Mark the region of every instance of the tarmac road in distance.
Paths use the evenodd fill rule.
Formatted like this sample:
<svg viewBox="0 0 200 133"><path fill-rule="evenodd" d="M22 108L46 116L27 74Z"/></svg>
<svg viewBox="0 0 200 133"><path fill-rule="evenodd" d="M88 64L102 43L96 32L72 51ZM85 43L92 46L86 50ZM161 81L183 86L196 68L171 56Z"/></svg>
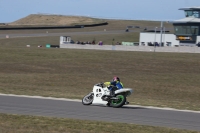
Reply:
<svg viewBox="0 0 200 133"><path fill-rule="evenodd" d="M99 34L114 34L125 33L125 31L123 30L114 30L112 31L98 31L82 32L70 32L54 33L38 33L22 34L0 34L0 38L6 38L6 36L10 38L25 37L34 37L49 36L61 36L68 35L66 36L79 35L88 35L92 34L90 35ZM138 31L129 31L132 32L140 32Z"/></svg>

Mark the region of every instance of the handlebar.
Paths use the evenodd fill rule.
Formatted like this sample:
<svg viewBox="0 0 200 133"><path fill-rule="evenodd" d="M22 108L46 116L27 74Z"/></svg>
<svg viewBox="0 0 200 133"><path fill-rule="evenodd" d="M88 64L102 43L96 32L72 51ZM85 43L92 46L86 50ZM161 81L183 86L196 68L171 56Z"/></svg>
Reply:
<svg viewBox="0 0 200 133"><path fill-rule="evenodd" d="M104 84L105 83L101 82L94 85L99 86L103 88Z"/></svg>

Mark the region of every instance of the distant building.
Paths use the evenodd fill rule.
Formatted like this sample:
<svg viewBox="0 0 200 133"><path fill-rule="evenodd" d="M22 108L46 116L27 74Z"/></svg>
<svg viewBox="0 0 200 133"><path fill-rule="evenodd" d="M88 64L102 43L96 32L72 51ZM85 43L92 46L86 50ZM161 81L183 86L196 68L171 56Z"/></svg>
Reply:
<svg viewBox="0 0 200 133"><path fill-rule="evenodd" d="M185 18L179 20L173 21L174 31L175 31L176 39L180 41L180 43L186 43L197 44L200 40L200 11L200 7L193 7L189 8L182 8L178 10L184 10L185 14Z"/></svg>
<svg viewBox="0 0 200 133"><path fill-rule="evenodd" d="M60 44L70 44L71 42L71 37L69 36L60 36Z"/></svg>
<svg viewBox="0 0 200 133"><path fill-rule="evenodd" d="M200 42L200 7L190 7L188 8L181 8L178 10L184 10L185 14L185 18L178 20L172 21L174 28L174 34L166 34L164 28L162 27L160 28L161 32L156 29L158 29L156 26L153 33L141 32L140 35L140 45L142 45L147 46L156 44L156 42L159 43L159 46L192 46L196 46L197 43ZM160 42L162 42L162 44L160 45Z"/></svg>

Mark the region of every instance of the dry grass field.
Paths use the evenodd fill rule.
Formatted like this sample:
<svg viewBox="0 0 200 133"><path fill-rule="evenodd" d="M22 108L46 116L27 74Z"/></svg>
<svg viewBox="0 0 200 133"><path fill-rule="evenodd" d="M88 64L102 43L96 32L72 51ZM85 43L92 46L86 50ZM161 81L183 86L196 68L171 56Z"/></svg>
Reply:
<svg viewBox="0 0 200 133"><path fill-rule="evenodd" d="M200 67L199 54L175 53L163 53L141 52L108 51L86 50L60 49L37 48L37 44L46 44L45 40L52 39L52 41L57 41L56 38L49 37L44 39L43 37L34 38L23 38L1 39L0 60L0 92L5 93L50 96L56 97L75 98L81 99L84 95L91 91L94 84L98 82L110 81L114 75L118 75L126 87L134 88L134 94L128 99L132 104L136 104L175 108L182 109L200 110L199 100L200 93L199 86L200 72L199 65ZM26 44L32 45L27 49Z"/></svg>
<svg viewBox="0 0 200 133"><path fill-rule="evenodd" d="M16 38L0 39L0 93L9 93L23 95L34 95L80 99L86 94L91 91L94 84L98 82L110 81L115 74L120 77L125 87L133 88L135 93L128 98L131 104L135 104L151 106L166 107L170 107L180 109L200 110L200 81L200 67L199 54L176 53L131 52L113 51L81 50L50 48L45 48L45 44L59 44L59 36L51 37L36 37ZM102 132L117 132L121 131L129 133L135 132L150 133L189 133L193 131L189 131L155 127L143 126L129 124L121 126L116 123L106 123L65 119L25 116L20 116L0 114L0 132L6 132L10 133L15 132L62 132L77 133L81 132L85 133L98 132L103 128ZM105 29L110 30L124 30L127 25L138 25L142 27L149 26L151 27L160 26L160 22L110 20L108 20L109 25L104 26L79 29L65 29L49 30L49 32L60 32L91 31L100 31ZM138 41L139 33L140 29L130 29L133 30L138 30L138 32L132 33L101 35L75 35L71 38L75 40L91 40L95 38L111 44L112 38L117 38L116 41ZM0 34L23 33L44 33L44 30L24 30L18 31L0 31ZM166 23L165 25L171 28L170 24ZM42 48L38 48L37 45L42 45ZM32 47L25 47L29 45Z"/></svg>
<svg viewBox="0 0 200 133"><path fill-rule="evenodd" d="M160 127L147 126L130 124L122 123L100 122L94 121L87 121L72 119L56 118L38 117L28 116L12 115L0 114L0 132L3 133L122 133L120 132L129 133L200 133L196 131L192 131L176 129Z"/></svg>
<svg viewBox="0 0 200 133"><path fill-rule="evenodd" d="M118 75L124 83L125 87L135 88L134 96L129 97L131 104L136 104L185 109L200 110L199 100L200 92L199 88L200 70L199 54L161 53L132 52L112 51L75 50L67 49L48 49L43 47L47 44L59 44L59 36L55 36L53 37L35 37L17 38L1 39L0 42L1 49L0 50L1 58L0 67L0 93L7 93L50 96L56 97L77 98L81 98L86 94L91 91L93 84L111 80L114 75ZM105 35L101 34L93 35L74 35L71 39L85 41L95 39L111 44L114 37L116 41L130 41L137 42L139 37L139 32L132 32L128 33L124 32L119 34L109 34ZM128 25L141 25L156 26L160 22L144 21L144 24L140 21L127 20L123 21L109 20L109 24L105 26L101 26L89 28L82 28L81 31L98 31L105 28L111 30L121 30ZM29 33L29 30L21 30L14 32L18 33ZM31 18L27 17L17 21L22 23L25 20ZM44 32L44 30L31 30L37 33ZM52 30L52 32L65 32L62 30ZM72 30L67 32L73 32L79 29L70 29ZM38 45L42 45L43 48L37 48ZM26 45L31 45L31 47L27 49ZM4 33L13 31L0 31ZM38 20L32 17L39 22L42 20ZM169 23L167 27L171 27Z"/></svg>

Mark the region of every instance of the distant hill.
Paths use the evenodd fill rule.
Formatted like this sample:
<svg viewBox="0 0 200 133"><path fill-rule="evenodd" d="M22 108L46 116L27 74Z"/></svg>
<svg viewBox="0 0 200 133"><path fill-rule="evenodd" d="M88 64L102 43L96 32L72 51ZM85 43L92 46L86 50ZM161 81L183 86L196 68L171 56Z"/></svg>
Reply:
<svg viewBox="0 0 200 133"><path fill-rule="evenodd" d="M10 25L65 25L70 26L82 24L93 24L104 23L105 21L105 20L81 16L71 16L57 15L53 15L37 14L32 14L28 16L20 19L11 23L7 24Z"/></svg>
<svg viewBox="0 0 200 133"><path fill-rule="evenodd" d="M5 28L22 27L38 27L65 26L85 25L89 25L100 24L107 22L108 23L107 25L97 26L96 25L95 30L123 30L127 29L127 26L130 30L139 31L154 31L155 27L158 27L158 31L161 24L161 22L159 21L137 20L129 20L111 19L107 19L95 18L83 16L73 16L57 15L37 14L32 14L25 17L15 21L11 23L5 24L4 23L0 24L0 28L3 27L1 28L7 27ZM163 23L163 24L166 30L166 31L170 31L172 34L174 31L174 29L172 23L166 22Z"/></svg>

